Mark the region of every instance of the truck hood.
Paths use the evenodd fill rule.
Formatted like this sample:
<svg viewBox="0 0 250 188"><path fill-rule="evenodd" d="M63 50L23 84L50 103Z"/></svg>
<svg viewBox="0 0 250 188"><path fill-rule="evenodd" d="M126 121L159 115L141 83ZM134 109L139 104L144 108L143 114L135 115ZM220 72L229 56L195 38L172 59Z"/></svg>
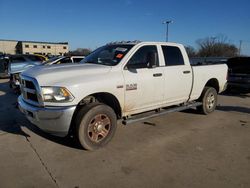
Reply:
<svg viewBox="0 0 250 188"><path fill-rule="evenodd" d="M9 74L19 73L29 69L30 68L35 67L33 66L39 65L42 63L40 62L22 62L18 63L10 63L8 69Z"/></svg>
<svg viewBox="0 0 250 188"><path fill-rule="evenodd" d="M112 68L109 66L93 64L58 64L60 65L40 66L36 66L22 73L22 75L27 76L34 78L38 81L40 85L54 86L55 85L73 84L75 82L79 82L79 78L87 80L89 80L92 76L97 75L102 75L109 72Z"/></svg>

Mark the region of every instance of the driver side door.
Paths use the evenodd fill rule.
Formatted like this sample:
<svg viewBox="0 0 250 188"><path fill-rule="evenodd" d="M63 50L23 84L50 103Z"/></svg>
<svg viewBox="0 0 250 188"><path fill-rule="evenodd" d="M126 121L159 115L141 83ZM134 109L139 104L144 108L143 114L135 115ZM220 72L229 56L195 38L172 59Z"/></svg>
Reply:
<svg viewBox="0 0 250 188"><path fill-rule="evenodd" d="M135 52L128 62L123 72L125 83L125 96L124 111L129 114L138 113L143 112L141 111L151 110L162 104L164 97L164 85L163 72L159 64L157 46L153 45L148 45L140 48ZM149 64L148 54L151 52L155 53L156 61L156 67L150 67Z"/></svg>

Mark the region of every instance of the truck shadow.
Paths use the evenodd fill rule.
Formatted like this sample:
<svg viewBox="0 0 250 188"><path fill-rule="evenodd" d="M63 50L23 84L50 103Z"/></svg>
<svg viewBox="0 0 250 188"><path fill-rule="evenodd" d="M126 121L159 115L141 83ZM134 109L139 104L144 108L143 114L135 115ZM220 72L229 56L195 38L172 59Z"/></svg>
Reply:
<svg viewBox="0 0 250 188"><path fill-rule="evenodd" d="M250 114L250 108L239 106L226 106L218 105L216 108L216 110L220 111L231 112L237 112ZM184 113L197 114L204 115L200 113L195 109L186 109L188 110L180 111Z"/></svg>
<svg viewBox="0 0 250 188"><path fill-rule="evenodd" d="M64 137L60 137L54 136L44 132L38 128L34 125L32 125L27 119L25 124L20 124L20 127L25 127L37 135L48 140L56 143L61 145L76 149L83 150L80 145L81 144L78 144L74 138L69 136Z"/></svg>
<svg viewBox="0 0 250 188"><path fill-rule="evenodd" d="M200 113L195 109L191 108L189 109L187 109L180 112L184 113L197 114L202 114Z"/></svg>
<svg viewBox="0 0 250 188"><path fill-rule="evenodd" d="M11 134L23 136L27 139L31 137L31 135L23 128L26 128L32 132L44 138L56 143L72 148L79 149L83 150L82 149L78 143L73 138L69 137L67 137L63 138L50 135L46 133L45 133L30 123L20 111L18 110L17 105L17 101L18 95L17 95L9 88L8 84L8 80L0 80L0 135Z"/></svg>

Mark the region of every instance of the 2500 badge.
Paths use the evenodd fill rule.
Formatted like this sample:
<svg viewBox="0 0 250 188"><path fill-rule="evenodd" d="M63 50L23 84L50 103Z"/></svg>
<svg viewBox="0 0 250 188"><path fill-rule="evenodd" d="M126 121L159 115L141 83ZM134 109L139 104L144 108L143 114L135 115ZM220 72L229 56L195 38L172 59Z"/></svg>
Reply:
<svg viewBox="0 0 250 188"><path fill-rule="evenodd" d="M137 84L135 83L133 84L126 84L126 91L135 90L137 90Z"/></svg>

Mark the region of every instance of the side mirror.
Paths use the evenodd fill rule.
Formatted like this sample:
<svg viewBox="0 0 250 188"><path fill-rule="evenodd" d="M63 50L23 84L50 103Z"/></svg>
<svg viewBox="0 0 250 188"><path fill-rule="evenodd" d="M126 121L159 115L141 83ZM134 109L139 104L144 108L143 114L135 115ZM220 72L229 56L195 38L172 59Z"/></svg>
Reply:
<svg viewBox="0 0 250 188"><path fill-rule="evenodd" d="M155 68L157 65L157 53L153 52L148 52L147 57L147 64L148 68Z"/></svg>

